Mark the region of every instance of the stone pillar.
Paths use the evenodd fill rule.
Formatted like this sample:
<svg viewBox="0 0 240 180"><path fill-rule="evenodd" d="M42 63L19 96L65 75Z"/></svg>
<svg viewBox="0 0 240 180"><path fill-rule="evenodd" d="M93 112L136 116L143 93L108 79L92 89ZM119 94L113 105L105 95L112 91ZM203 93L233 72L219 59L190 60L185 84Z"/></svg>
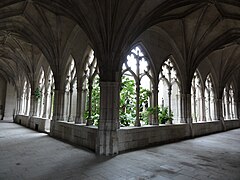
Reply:
<svg viewBox="0 0 240 180"><path fill-rule="evenodd" d="M181 123L187 123L192 122L191 111L191 94L181 94Z"/></svg>
<svg viewBox="0 0 240 180"><path fill-rule="evenodd" d="M92 81L89 81L89 86L88 87L89 91L88 98L88 113L87 122L87 126L92 125L93 125L94 122L93 121L91 118L92 112L92 92L93 88L92 85Z"/></svg>
<svg viewBox="0 0 240 180"><path fill-rule="evenodd" d="M47 118L48 104L48 98L49 94L47 88L44 94L44 106L43 113L42 117L45 118Z"/></svg>
<svg viewBox="0 0 240 180"><path fill-rule="evenodd" d="M68 122L71 122L72 120L72 101L73 89L72 84L69 91L70 93L69 97L70 95L69 99L70 97L69 102L69 111L68 118Z"/></svg>
<svg viewBox="0 0 240 180"><path fill-rule="evenodd" d="M25 110L24 114L27 115L28 115L28 111L29 103L29 95L27 93L26 98L26 103Z"/></svg>
<svg viewBox="0 0 240 180"><path fill-rule="evenodd" d="M136 115L135 124L133 125L137 126L141 126L140 119L140 110L139 106L140 98L140 84L139 80L137 80L136 85Z"/></svg>
<svg viewBox="0 0 240 180"><path fill-rule="evenodd" d="M82 121L81 116L82 111L81 110L82 96L82 86L80 85L78 85L77 90L77 105L76 109L77 107L76 111L75 124L79 124L83 123L83 119Z"/></svg>
<svg viewBox="0 0 240 180"><path fill-rule="evenodd" d="M50 94L51 96L50 97L50 101L49 114L48 119L52 119L52 112L53 104L52 106L54 95L54 93L52 89Z"/></svg>
<svg viewBox="0 0 240 180"><path fill-rule="evenodd" d="M195 87L193 88L193 100L194 102L193 102L193 114L194 114L193 117L192 116L194 122L197 122L197 117L196 117L196 106L198 105L196 104L196 88ZM195 86L195 85L194 85Z"/></svg>
<svg viewBox="0 0 240 180"><path fill-rule="evenodd" d="M158 108L158 86L154 86L152 92L153 90L153 106L154 108ZM158 110L156 111L155 112L152 120L150 120L150 124L153 125L159 125L158 116Z"/></svg>
<svg viewBox="0 0 240 180"><path fill-rule="evenodd" d="M236 118L240 120L240 101L237 101L236 108L236 113L237 117Z"/></svg>
<svg viewBox="0 0 240 180"><path fill-rule="evenodd" d="M30 107L29 116L33 116L34 115L35 107L35 98L34 94L31 93L30 100Z"/></svg>
<svg viewBox="0 0 240 180"><path fill-rule="evenodd" d="M118 131L119 109L119 83L115 82L100 82L100 119L99 123L97 141L96 148L96 152L101 155L109 155L118 154Z"/></svg>
<svg viewBox="0 0 240 180"><path fill-rule="evenodd" d="M80 110L81 111L80 116L80 120L83 122L81 123L86 123L86 120L84 116L86 109L87 95L87 90L85 87L82 91L82 100Z"/></svg>
<svg viewBox="0 0 240 180"><path fill-rule="evenodd" d="M214 120L215 120L219 119L217 117L217 103L218 103L216 98L214 98ZM223 115L223 108L222 110L222 117Z"/></svg>
<svg viewBox="0 0 240 180"><path fill-rule="evenodd" d="M206 115L205 102L205 96L203 95L201 99L202 103L202 121L206 121ZM203 94L204 94L204 93L203 92Z"/></svg>
<svg viewBox="0 0 240 180"><path fill-rule="evenodd" d="M181 97L181 122L184 123L188 123L189 125L191 135L193 138L194 134L192 124L191 108L191 94L182 94Z"/></svg>
<svg viewBox="0 0 240 180"><path fill-rule="evenodd" d="M64 119L63 115L64 111L63 112L64 108L64 105L63 107L64 101L64 97L65 91L61 89L55 89L54 94L54 99L53 114L51 124L50 131L50 135L53 136L54 136L55 127L55 123L58 121L63 121Z"/></svg>
<svg viewBox="0 0 240 180"><path fill-rule="evenodd" d="M172 88L170 84L168 91L168 97L169 103L168 101L169 105L168 112L169 118L171 114L171 108L172 110L171 105L171 94ZM172 123L172 122L171 121L171 123Z"/></svg>
<svg viewBox="0 0 240 180"><path fill-rule="evenodd" d="M217 120L219 120L221 122L223 130L226 130L224 119L223 115L222 106L222 99L218 98L220 99L216 99L216 116Z"/></svg>
<svg viewBox="0 0 240 180"><path fill-rule="evenodd" d="M226 119L230 119L230 115L229 104L229 95L228 90L225 90L225 100L224 101L225 105L226 109L225 107L226 115Z"/></svg>
<svg viewBox="0 0 240 180"><path fill-rule="evenodd" d="M54 96L54 100L53 115L52 120L55 121L62 121L63 119L63 107L64 109L63 105L64 99L63 101L64 97L64 92L66 91L62 90L59 90L55 89Z"/></svg>

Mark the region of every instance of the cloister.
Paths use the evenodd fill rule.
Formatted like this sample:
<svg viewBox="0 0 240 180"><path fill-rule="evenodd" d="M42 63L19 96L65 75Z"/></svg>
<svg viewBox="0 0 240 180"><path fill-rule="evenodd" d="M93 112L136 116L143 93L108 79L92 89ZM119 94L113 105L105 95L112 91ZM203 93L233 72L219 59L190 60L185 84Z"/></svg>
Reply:
<svg viewBox="0 0 240 180"><path fill-rule="evenodd" d="M51 136L88 148L101 155L113 155L122 152L196 137L224 131L240 127L240 45L240 3L236 0L207 0L197 1L185 0L181 1L129 0L84 1L70 0L59 1L55 0L1 0L0 6L0 118L5 120L14 118L14 122L38 131L47 133Z"/></svg>

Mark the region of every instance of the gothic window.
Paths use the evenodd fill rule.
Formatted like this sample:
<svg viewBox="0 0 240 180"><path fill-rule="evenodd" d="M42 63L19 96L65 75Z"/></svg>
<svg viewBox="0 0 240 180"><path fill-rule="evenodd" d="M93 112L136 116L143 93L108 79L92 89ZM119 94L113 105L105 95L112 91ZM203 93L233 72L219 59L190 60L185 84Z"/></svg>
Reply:
<svg viewBox="0 0 240 180"><path fill-rule="evenodd" d="M99 120L100 108L100 95L99 76L99 72L97 64L97 60L94 55L94 51L92 50L91 50L86 59L83 74L83 78L82 99L81 113L84 117L83 116L84 120L87 120L87 125L98 125Z"/></svg>
<svg viewBox="0 0 240 180"><path fill-rule="evenodd" d="M230 103L229 101L230 111L230 117L231 119L235 119L236 117L236 110L234 96L234 89L232 84L230 84L229 89L229 99Z"/></svg>
<svg viewBox="0 0 240 180"><path fill-rule="evenodd" d="M65 117L64 119L69 122L73 122L76 115L76 103L77 91L76 86L77 84L76 69L75 65L74 60L71 56L70 59L71 57L71 62L70 62L66 78L65 85L65 100L64 98L65 104Z"/></svg>
<svg viewBox="0 0 240 180"><path fill-rule="evenodd" d="M20 108L20 114L23 114L28 115L29 111L29 102L30 104L29 97L30 97L29 90L30 92L29 86L27 80L24 81L24 82L22 94L21 100L22 98L22 104Z"/></svg>
<svg viewBox="0 0 240 180"><path fill-rule="evenodd" d="M199 122L204 120L202 111L203 107L202 87L200 77L198 72L196 71L194 74L192 81L191 92L191 109L193 122Z"/></svg>
<svg viewBox="0 0 240 180"><path fill-rule="evenodd" d="M151 94L151 90L152 86L151 80L152 78L150 66L147 58L141 46L137 46L133 48L127 56L125 61L122 66L122 71L120 99L120 124L123 126L135 125L136 126L141 126L141 124L149 124L150 116L147 112L152 105L151 98L150 100Z"/></svg>
<svg viewBox="0 0 240 180"><path fill-rule="evenodd" d="M205 82L205 94L204 92L205 100L205 111L206 119L207 121L211 121L215 119L215 100L213 87L213 83L210 75L208 75Z"/></svg>
<svg viewBox="0 0 240 180"><path fill-rule="evenodd" d="M232 84L229 84L231 85L225 87L224 89L223 96L223 115L225 120L234 119L236 118L236 106L234 98L234 89Z"/></svg>
<svg viewBox="0 0 240 180"><path fill-rule="evenodd" d="M48 75L45 89L45 93L43 94L44 98L44 105L43 116L41 117L45 118L50 119L52 118L52 113L53 107L52 109L53 104L54 100L53 102L54 87L54 83L53 74L51 70L50 69Z"/></svg>
<svg viewBox="0 0 240 180"><path fill-rule="evenodd" d="M159 86L158 100L158 104L162 110L162 112L165 108L166 112L167 110L168 116L173 118L173 122L171 123L175 123L175 124L180 122L180 89L179 87L180 83L177 76L177 72L171 60L172 59L168 59L163 63L159 76ZM162 123L166 123L164 122L159 122ZM160 117L160 121L162 121L161 119Z"/></svg>
<svg viewBox="0 0 240 180"><path fill-rule="evenodd" d="M44 106L44 96L43 96L45 92L45 78L43 68L41 68L40 73L38 84L38 85L35 92L36 97L37 101L37 115L38 117L42 117L43 110Z"/></svg>

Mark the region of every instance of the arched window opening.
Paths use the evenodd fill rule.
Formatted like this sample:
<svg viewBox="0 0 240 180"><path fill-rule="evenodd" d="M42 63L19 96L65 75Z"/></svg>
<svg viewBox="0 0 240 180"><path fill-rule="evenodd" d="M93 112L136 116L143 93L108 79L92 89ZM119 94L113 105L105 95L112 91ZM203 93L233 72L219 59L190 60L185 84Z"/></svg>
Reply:
<svg viewBox="0 0 240 180"><path fill-rule="evenodd" d="M52 71L51 72L49 76L49 85L48 87L50 94L49 98L51 98L47 101L49 102L49 106L48 111L49 109L48 114L48 119L52 119L53 114L54 100L54 94L55 86L54 79Z"/></svg>
<svg viewBox="0 0 240 180"><path fill-rule="evenodd" d="M20 109L20 114L28 115L29 111L29 106L30 100L29 102L30 92L30 88L28 83L26 79L24 82L22 93L22 98L21 96L22 101L21 101L22 103Z"/></svg>
<svg viewBox="0 0 240 180"><path fill-rule="evenodd" d="M45 92L45 78L43 69L41 67L40 74L38 84L38 85L35 91L35 96L37 103L37 111L36 113L38 114L35 114L39 117L42 117L44 106L44 96L43 96Z"/></svg>
<svg viewBox="0 0 240 180"><path fill-rule="evenodd" d="M229 88L229 92L230 104L230 119L235 119L236 117L236 104L234 98L234 89L232 83Z"/></svg>
<svg viewBox="0 0 240 180"><path fill-rule="evenodd" d="M200 77L196 70L196 72L195 72L192 80L191 93L191 109L193 122L199 122L204 121L203 114L202 109L203 111L203 103L202 91L202 87Z"/></svg>
<svg viewBox="0 0 240 180"><path fill-rule="evenodd" d="M44 106L43 115L42 117L47 119L51 119L52 117L52 113L53 99L52 95L53 97L53 91L52 87L54 86L54 82L53 75L52 71L50 69L50 73L49 71L48 76L46 80L48 80L45 83L45 93L43 94L44 98Z"/></svg>
<svg viewBox="0 0 240 180"><path fill-rule="evenodd" d="M77 89L77 84L76 69L74 61L74 59L72 58L67 75L65 83L65 96L64 103L65 101L65 106L64 111L65 109L65 115L64 119L69 122L74 122L74 120L76 115L76 111Z"/></svg>
<svg viewBox="0 0 240 180"><path fill-rule="evenodd" d="M223 111L223 115L225 120L235 119L236 117L236 103L234 99L234 89L232 84L229 84L231 85L225 87L223 93L223 99L222 103L223 109L222 107Z"/></svg>
<svg viewBox="0 0 240 180"><path fill-rule="evenodd" d="M168 59L163 63L159 76L159 83L158 87L159 91L158 96L158 105L160 106L159 119L160 123L163 124L168 123L172 124L173 123L175 124L180 123L180 89L179 87L180 83L177 76L177 72L171 60L172 59Z"/></svg>
<svg viewBox="0 0 240 180"><path fill-rule="evenodd" d="M215 119L215 98L214 93L212 80L210 76L211 75L208 75L205 82L205 90L204 94L205 98L205 109L206 119L207 121L211 121Z"/></svg>
<svg viewBox="0 0 240 180"><path fill-rule="evenodd" d="M97 60L94 55L94 51L92 50L91 50L86 59L85 65L83 73L83 79L82 98L81 113L84 117L84 121L87 121L87 125L98 125L100 114L100 95L99 76L99 71L97 63Z"/></svg>
<svg viewBox="0 0 240 180"><path fill-rule="evenodd" d="M121 126L131 126L129 125L141 126L141 124L145 125L149 124L150 118L150 107L152 107L152 103L150 98L151 96L152 83L151 82L152 77L149 63L145 54L140 46L137 46L131 50L122 66L122 73L120 93L120 122Z"/></svg>

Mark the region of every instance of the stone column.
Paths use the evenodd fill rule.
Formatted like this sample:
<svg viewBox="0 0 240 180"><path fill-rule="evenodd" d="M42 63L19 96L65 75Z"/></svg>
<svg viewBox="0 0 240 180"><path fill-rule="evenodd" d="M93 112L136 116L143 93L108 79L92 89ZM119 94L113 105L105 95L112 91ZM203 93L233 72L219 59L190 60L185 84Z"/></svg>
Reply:
<svg viewBox="0 0 240 180"><path fill-rule="evenodd" d="M82 96L82 86L80 85L78 85L77 90L77 105L76 109L77 107L76 111L75 124L79 124L83 123L83 119L82 121L81 116L82 111L81 110Z"/></svg>
<svg viewBox="0 0 240 180"><path fill-rule="evenodd" d="M115 82L100 82L100 119L99 123L97 141L96 148L96 152L101 155L109 155L118 154L118 132L119 108L119 83Z"/></svg>
<svg viewBox="0 0 240 180"><path fill-rule="evenodd" d="M226 115L226 119L230 119L230 115L229 104L230 104L229 101L229 95L228 90L225 90L225 100L224 101L225 105L226 109L225 107Z"/></svg>
<svg viewBox="0 0 240 180"><path fill-rule="evenodd" d="M189 125L190 131L191 134L190 134L193 138L194 134L192 124L191 108L191 94L182 94L181 97L181 112L182 116L181 118L181 122L186 123L190 124Z"/></svg>
<svg viewBox="0 0 240 180"><path fill-rule="evenodd" d="M29 103L29 95L27 93L26 99L26 103L25 110L24 114L27 115L28 115L28 111Z"/></svg>
<svg viewBox="0 0 240 180"><path fill-rule="evenodd" d="M158 86L156 85L154 86L152 92L153 90L153 108L158 108ZM154 114L153 118L154 119L150 120L150 124L153 125L159 125L158 116L158 109Z"/></svg>
<svg viewBox="0 0 240 180"><path fill-rule="evenodd" d="M52 106L53 101L54 93L52 89L50 94L51 96L50 97L50 101L49 114L48 119L52 119L52 112L53 104Z"/></svg>
<svg viewBox="0 0 240 180"><path fill-rule="evenodd" d="M80 120L83 122L81 123L86 123L86 120L84 116L86 109L87 94L87 90L85 87L82 91L82 100L80 110L81 111L80 116Z"/></svg>
<svg viewBox="0 0 240 180"><path fill-rule="evenodd" d="M171 94L172 88L170 84L168 91L168 98L169 102L167 103L169 103L168 114L170 117L171 113L171 108L172 110L171 105ZM172 123L172 122L171 121L171 123Z"/></svg>
<svg viewBox="0 0 240 180"><path fill-rule="evenodd" d="M36 105L35 100L35 96L34 91L32 94L31 92L30 101L30 109L29 116L34 116L35 112L35 107L36 107L35 103Z"/></svg>
<svg viewBox="0 0 240 180"><path fill-rule="evenodd" d="M210 122L211 120L212 122L211 111L211 94L209 89L208 94L208 110L209 114L208 114Z"/></svg>
<svg viewBox="0 0 240 180"><path fill-rule="evenodd" d="M68 122L71 122L72 118L72 101L73 89L72 84L69 91L70 95L69 96L69 111L68 118Z"/></svg>
<svg viewBox="0 0 240 180"><path fill-rule="evenodd" d="M133 125L137 126L141 126L140 119L140 110L139 106L140 98L140 93L139 95L140 91L140 84L139 80L137 80L136 85L136 117L135 124Z"/></svg>
<svg viewBox="0 0 240 180"><path fill-rule="evenodd" d="M216 116L217 120L219 120L220 121L222 125L222 129L225 130L226 130L224 119L223 115L222 106L222 99L218 98L220 99L216 99L216 114L217 118Z"/></svg>
<svg viewBox="0 0 240 180"><path fill-rule="evenodd" d="M205 102L205 96L203 95L201 99L202 103L202 121L206 121L206 115ZM203 94L204 94L204 93L203 92Z"/></svg>
<svg viewBox="0 0 240 180"><path fill-rule="evenodd" d="M91 118L92 112L92 89L93 89L92 85L92 81L89 81L89 86L88 87L89 91L88 98L88 113L87 122L87 126L92 125L93 125L94 122L93 121Z"/></svg>
<svg viewBox="0 0 240 180"><path fill-rule="evenodd" d="M232 103L234 104L233 109L234 112L233 117L235 119L237 119L237 102L235 101Z"/></svg>
<svg viewBox="0 0 240 180"><path fill-rule="evenodd" d="M63 107L64 109L63 105L64 99L63 101L64 97L64 92L66 91L62 90L59 90L55 89L54 94L54 98L55 96L54 100L53 115L52 120L55 121L62 121L63 119Z"/></svg>
<svg viewBox="0 0 240 180"><path fill-rule="evenodd" d="M236 106L236 113L237 117L236 118L240 120L240 101L238 99Z"/></svg>
<svg viewBox="0 0 240 180"><path fill-rule="evenodd" d="M64 111L63 112L64 108L64 98L65 90L61 89L55 89L54 94L54 99L53 114L51 124L50 131L50 135L53 136L54 136L55 128L55 123L58 121L63 121L64 119L63 115Z"/></svg>
<svg viewBox="0 0 240 180"><path fill-rule="evenodd" d="M191 111L191 94L181 94L181 123L188 123L192 122Z"/></svg>
<svg viewBox="0 0 240 180"><path fill-rule="evenodd" d="M196 88L195 87L193 88L193 100L194 102L193 102L193 113L194 113L193 117L192 116L194 122L197 122L197 117L196 117L196 106L198 105L196 104ZM195 85L194 85L195 86Z"/></svg>
<svg viewBox="0 0 240 180"><path fill-rule="evenodd" d="M42 117L45 118L47 118L48 102L48 98L49 94L47 88L44 94L44 106L43 113Z"/></svg>

